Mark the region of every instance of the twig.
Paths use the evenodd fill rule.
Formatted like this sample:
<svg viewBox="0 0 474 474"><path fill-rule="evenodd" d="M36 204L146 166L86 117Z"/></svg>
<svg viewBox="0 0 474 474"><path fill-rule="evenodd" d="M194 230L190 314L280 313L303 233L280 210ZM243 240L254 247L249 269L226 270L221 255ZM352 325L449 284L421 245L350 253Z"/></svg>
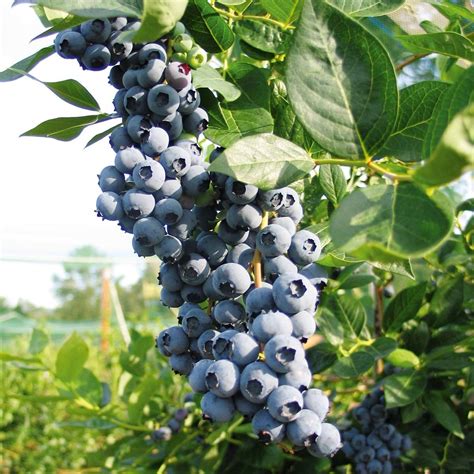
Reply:
<svg viewBox="0 0 474 474"><path fill-rule="evenodd" d="M288 25L273 19L266 16L249 15L243 14L239 14L221 9L213 6L215 12L230 19L238 21L245 20L253 20L265 22L271 24L280 28L284 30L290 29L294 29L295 27L291 25Z"/></svg>
<svg viewBox="0 0 474 474"><path fill-rule="evenodd" d="M383 323L384 313L384 307L383 296L384 290L383 286L375 285L375 292L376 306L374 326L375 334L376 337L380 337L382 334ZM384 368L382 359L379 359L376 364L375 370L377 374L381 374Z"/></svg>
<svg viewBox="0 0 474 474"><path fill-rule="evenodd" d="M256 249L254 255L252 262L252 267L254 279L255 287L259 289L262 285L262 260L261 253ZM268 225L268 212L265 212L263 215L261 224L259 229L262 229Z"/></svg>
<svg viewBox="0 0 474 474"><path fill-rule="evenodd" d="M415 54L409 57L408 58L397 65L395 69L397 73L398 72L402 71L405 67L415 62L420 59L425 57L433 53L429 52L427 53L421 53Z"/></svg>

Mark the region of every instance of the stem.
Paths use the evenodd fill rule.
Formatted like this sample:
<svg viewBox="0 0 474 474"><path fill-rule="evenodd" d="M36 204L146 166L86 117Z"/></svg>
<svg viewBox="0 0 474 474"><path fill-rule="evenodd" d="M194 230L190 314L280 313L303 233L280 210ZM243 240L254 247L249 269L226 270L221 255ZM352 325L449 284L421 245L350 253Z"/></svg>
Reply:
<svg viewBox="0 0 474 474"><path fill-rule="evenodd" d="M252 266L254 278L255 287L260 288L262 284L262 262L261 253L256 249L252 262ZM262 229L268 225L268 219L269 215L267 211L263 215L261 224L259 229Z"/></svg>
<svg viewBox="0 0 474 474"><path fill-rule="evenodd" d="M375 285L375 291L376 307L374 327L376 337L380 337L382 333L383 322L384 316L384 309L383 296L384 290L383 286L379 286ZM375 368L376 374L381 374L384 368L382 359L380 359L376 362L376 366Z"/></svg>
<svg viewBox="0 0 474 474"><path fill-rule="evenodd" d="M128 430L144 432L148 433L152 431L151 430L147 428L140 426L130 424L112 417L104 416L105 415L101 416L101 418L112 423L116 424L116 425Z"/></svg>
<svg viewBox="0 0 474 474"><path fill-rule="evenodd" d="M393 180L400 181L412 181L412 177L409 175L400 175L386 170L382 167L372 161L367 161L366 164L368 168Z"/></svg>
<svg viewBox="0 0 474 474"><path fill-rule="evenodd" d="M366 165L366 161L362 160L358 160L331 158L327 158L329 159L314 159L315 165L332 164L343 166L356 167L361 167Z"/></svg>
<svg viewBox="0 0 474 474"><path fill-rule="evenodd" d="M402 71L404 67L405 67L415 62L420 59L425 57L432 53L428 52L430 53L421 53L415 54L409 57L405 60L398 64L395 69L397 73L398 72Z"/></svg>
<svg viewBox="0 0 474 474"><path fill-rule="evenodd" d="M268 17L264 16L251 15L239 14L221 9L213 6L215 12L230 19L238 21L245 20L253 20L265 22L271 24L280 28L284 30L290 29L294 29L296 27L289 25L283 23Z"/></svg>

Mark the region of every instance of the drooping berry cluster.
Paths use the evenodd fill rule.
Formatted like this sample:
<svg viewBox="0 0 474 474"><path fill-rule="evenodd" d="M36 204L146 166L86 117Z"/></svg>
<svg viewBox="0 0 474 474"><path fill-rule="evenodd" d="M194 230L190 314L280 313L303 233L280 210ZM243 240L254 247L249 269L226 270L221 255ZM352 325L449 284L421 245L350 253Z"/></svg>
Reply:
<svg viewBox="0 0 474 474"><path fill-rule="evenodd" d="M169 441L172 437L172 436L180 431L185 421L189 414L188 410L185 407L176 409L173 415L166 425L159 428L153 431L151 435L152 440L156 442L161 441Z"/></svg>
<svg viewBox="0 0 474 474"><path fill-rule="evenodd" d="M355 465L355 474L390 474L401 455L409 451L412 445L410 437L399 433L394 424L389 422L395 415L396 410L387 410L385 406L385 399L382 389L377 389L368 395L359 406L351 412L359 427L353 427L341 433L344 443L342 451Z"/></svg>
<svg viewBox="0 0 474 474"><path fill-rule="evenodd" d="M224 175L207 171L208 165L224 151L219 147L205 160L197 140L208 125L208 116L201 107L199 94L192 84L191 68L188 63L167 60L168 39L142 45L124 45L116 54L108 32L116 24L123 24L121 30L137 28L137 22L99 19L87 22L76 31L61 33L56 40L57 51L64 57L76 57L86 67L97 70L119 61L112 69L109 78L112 85L119 89L114 100L115 110L124 123L112 132L109 142L116 153L114 166L108 166L98 175L102 193L97 200L97 214L104 219L118 222L123 231L133 234L132 246L139 256L157 255L162 261L158 278L162 287L161 300L164 305L179 309L178 324L161 332L156 341L159 351L169 358L173 371L187 376L194 391L202 394L201 407L205 418L217 422L229 421L237 411L251 419L254 431L264 443L280 443L285 439L297 448L306 448L313 456L331 456L340 448L340 435L336 427L324 421L329 409L329 400L320 390L310 388L312 377L305 355L304 344L317 328L313 317L328 274L314 262L319 258L321 247L318 237L311 232L297 228L304 214L297 192L288 187L266 191ZM89 45L83 51L71 45L81 42L73 32L100 47L97 61L90 61ZM191 46L185 33L179 32L178 55ZM90 30L101 36L83 36ZM103 48L109 50L110 61Z"/></svg>

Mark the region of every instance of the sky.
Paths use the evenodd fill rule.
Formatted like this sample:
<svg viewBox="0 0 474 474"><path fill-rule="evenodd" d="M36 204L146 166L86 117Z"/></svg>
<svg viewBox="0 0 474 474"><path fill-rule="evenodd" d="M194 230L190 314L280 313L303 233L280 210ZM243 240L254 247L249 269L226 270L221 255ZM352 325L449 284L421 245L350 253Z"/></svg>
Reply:
<svg viewBox="0 0 474 474"><path fill-rule="evenodd" d="M0 182L0 209L2 216L0 227L0 297L6 297L9 303L16 304L20 299L27 300L36 305L51 308L58 304L53 292L52 274L62 274L62 264L43 263L49 259L56 261L66 256L77 247L90 244L107 255L125 262L114 267L113 275L124 277L125 282L136 281L144 261L133 255L131 247L131 236L120 231L115 223L101 221L94 213L96 198L100 191L96 176L104 166L113 164L114 154L106 139L84 150L85 144L93 135L112 126L112 121L90 128L73 142L62 142L51 139L27 137L19 138L20 134L50 118L87 115L93 112L77 108L62 101L41 84L28 78L23 78L16 81L0 84L0 127L2 172ZM0 4L0 71L53 42L54 36L30 43L31 39L45 29L27 5L10 8L12 2L3 0ZM108 72L83 71L75 60L64 60L53 54L30 72L42 81L56 81L75 78L90 91L105 112L113 112L112 101L115 91L107 82ZM10 259L41 260L41 263L14 262Z"/></svg>

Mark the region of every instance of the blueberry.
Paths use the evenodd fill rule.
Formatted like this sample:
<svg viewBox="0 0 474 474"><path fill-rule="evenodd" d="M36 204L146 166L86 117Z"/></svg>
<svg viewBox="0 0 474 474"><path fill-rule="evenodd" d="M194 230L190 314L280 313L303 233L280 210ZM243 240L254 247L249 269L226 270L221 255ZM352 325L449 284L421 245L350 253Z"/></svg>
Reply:
<svg viewBox="0 0 474 474"><path fill-rule="evenodd" d="M259 227L262 221L262 213L260 209L256 206L251 204L241 205L233 204L227 212L226 218L228 225L234 229L240 229L244 230L251 229L255 229Z"/></svg>
<svg viewBox="0 0 474 474"><path fill-rule="evenodd" d="M279 225L285 228L289 233L292 237L296 232L296 226L292 219L288 217L277 217L269 220L269 224Z"/></svg>
<svg viewBox="0 0 474 474"><path fill-rule="evenodd" d="M99 71L105 69L110 65L111 61L111 54L107 47L103 45L99 44L94 44L87 47L85 51L81 57L81 61L85 69L96 71Z"/></svg>
<svg viewBox="0 0 474 474"><path fill-rule="evenodd" d="M109 138L109 142L111 147L116 153L123 149L133 146L133 142L129 135L124 127L116 127L112 132Z"/></svg>
<svg viewBox="0 0 474 474"><path fill-rule="evenodd" d="M153 441L168 441L171 439L172 435L172 429L167 426L163 427L161 427L157 430L154 430L151 435Z"/></svg>
<svg viewBox="0 0 474 474"><path fill-rule="evenodd" d="M180 147L175 146L171 146L162 153L160 157L160 161L164 168L168 178L175 178L184 176L190 168L191 164L191 158L189 153L184 149Z"/></svg>
<svg viewBox="0 0 474 474"><path fill-rule="evenodd" d="M265 287L255 288L249 292L246 298L246 309L249 314L256 314L264 311L268 312L273 310L275 306L271 286L269 287Z"/></svg>
<svg viewBox="0 0 474 474"><path fill-rule="evenodd" d="M213 316L216 322L220 325L224 327L230 326L231 327L243 322L246 320L246 314L245 309L242 304L237 301L233 300L223 300L215 305L213 312Z"/></svg>
<svg viewBox="0 0 474 474"><path fill-rule="evenodd" d="M80 25L80 33L84 36L85 40L91 43L105 43L111 34L112 28L109 20L104 18L99 19L93 19L85 22Z"/></svg>
<svg viewBox="0 0 474 474"><path fill-rule="evenodd" d="M142 152L138 149L130 146L118 150L115 156L115 167L122 173L131 174L135 166L146 159Z"/></svg>
<svg viewBox="0 0 474 474"><path fill-rule="evenodd" d="M261 409L261 405L250 402L239 393L237 393L233 398L236 409L243 415L246 417L252 417Z"/></svg>
<svg viewBox="0 0 474 474"><path fill-rule="evenodd" d="M277 211L281 207L282 207L285 195L283 190L275 189L276 190L264 191L259 191L257 199L260 206L264 211Z"/></svg>
<svg viewBox="0 0 474 474"><path fill-rule="evenodd" d="M200 106L201 102L201 98L199 92L195 88L191 86L191 87L180 90L178 94L180 98L180 104L178 110L183 116L190 115Z"/></svg>
<svg viewBox="0 0 474 474"><path fill-rule="evenodd" d="M177 354L179 355L172 354L169 360L170 366L173 371L178 374L183 375L189 375L193 368L193 362L190 353Z"/></svg>
<svg viewBox="0 0 474 474"><path fill-rule="evenodd" d="M271 258L265 258L263 262L263 266L265 278L273 283L280 276L284 274L293 273L293 274L298 272L297 266L289 259L285 255L281 255Z"/></svg>
<svg viewBox="0 0 474 474"><path fill-rule="evenodd" d="M202 149L193 137L192 139L178 139L173 145L184 149L190 154L191 158L191 165L195 165L200 164L202 165L203 161L202 153Z"/></svg>
<svg viewBox="0 0 474 474"><path fill-rule="evenodd" d="M177 266L170 263L165 263L160 266L160 270L158 276L158 280L160 285L168 290L172 292L177 292L182 290L183 284L182 280L180 279L179 272Z"/></svg>
<svg viewBox="0 0 474 474"><path fill-rule="evenodd" d="M355 459L356 462L367 463L368 463L375 458L375 451L373 448L369 447L364 447L356 454Z"/></svg>
<svg viewBox="0 0 474 474"><path fill-rule="evenodd" d="M207 392L203 397L201 401L201 408L203 412L203 417L211 421L216 422L226 422L231 420L235 411L235 407L233 402L231 398L221 398L210 392Z"/></svg>
<svg viewBox="0 0 474 474"><path fill-rule="evenodd" d="M304 358L304 351L303 347L299 341L291 336L281 335L277 335L268 341L265 347L265 360L267 365L277 372L282 373L288 372L291 368L291 364L295 362L301 362Z"/></svg>
<svg viewBox="0 0 474 474"><path fill-rule="evenodd" d="M278 379L276 374L265 362L256 361L246 366L241 373L240 384L240 389L243 396L252 403L263 404L272 391L278 387Z"/></svg>
<svg viewBox="0 0 474 474"><path fill-rule="evenodd" d="M382 472L382 474L392 474L393 471L393 467L391 462L389 461L387 461L383 463Z"/></svg>
<svg viewBox="0 0 474 474"><path fill-rule="evenodd" d="M149 89L159 84L163 81L166 65L162 60L158 59L149 60L145 66L138 70L137 75L137 81L140 86L146 89Z"/></svg>
<svg viewBox="0 0 474 474"><path fill-rule="evenodd" d="M176 62L169 62L165 74L166 80L171 87L178 91L189 88L191 84L191 69L188 64Z"/></svg>
<svg viewBox="0 0 474 474"><path fill-rule="evenodd" d="M383 463L390 460L390 452L384 445L376 450L376 458Z"/></svg>
<svg viewBox="0 0 474 474"><path fill-rule="evenodd" d="M366 445L366 436L362 434L357 434L351 439L351 444L355 451L358 452L362 450Z"/></svg>
<svg viewBox="0 0 474 474"><path fill-rule="evenodd" d="M121 30L127 26L128 21L126 17L116 17L110 20L111 28L114 32L115 31Z"/></svg>
<svg viewBox="0 0 474 474"><path fill-rule="evenodd" d="M207 260L211 268L215 268L224 262L226 258L228 252L226 244L216 235L209 235L204 237L198 241L197 246L199 253L204 256Z"/></svg>
<svg viewBox="0 0 474 474"><path fill-rule="evenodd" d="M252 337L245 333L238 333L229 338L229 347L228 352L230 360L239 366L244 367L257 360L259 353L259 345Z"/></svg>
<svg viewBox="0 0 474 474"><path fill-rule="evenodd" d="M157 122L157 126L162 129L165 130L168 135L170 140L174 140L178 138L181 134L183 130L183 121L181 113L179 111L164 117L160 117Z"/></svg>
<svg viewBox="0 0 474 474"><path fill-rule="evenodd" d="M210 365L206 372L205 381L207 387L209 391L222 398L228 398L236 394L239 389L240 372L238 366L229 360L219 360Z"/></svg>
<svg viewBox="0 0 474 474"><path fill-rule="evenodd" d="M285 435L285 425L282 423L274 419L267 410L263 409L255 414L252 419L252 427L253 431L258 437L260 441L266 444L275 443L282 441Z"/></svg>
<svg viewBox="0 0 474 474"><path fill-rule="evenodd" d="M355 466L355 474L368 474L368 472L366 468L366 464L364 463L357 463Z"/></svg>
<svg viewBox="0 0 474 474"><path fill-rule="evenodd" d="M303 266L313 262L319 258L321 251L321 244L319 238L313 233L306 230L300 230L292 237L290 246L288 250L288 256L298 265Z"/></svg>
<svg viewBox="0 0 474 474"><path fill-rule="evenodd" d="M270 394L267 400L267 406L272 417L281 422L288 423L296 418L303 408L303 396L296 388L286 385L281 385Z"/></svg>
<svg viewBox="0 0 474 474"><path fill-rule="evenodd" d="M158 191L154 193L154 195L156 202L160 201L162 199L167 198L171 198L177 200L181 199L182 193L182 189L180 181L177 179L172 178L170 179L166 179L162 186Z"/></svg>
<svg viewBox="0 0 474 474"><path fill-rule="evenodd" d="M123 216L123 210L122 201L119 195L111 191L107 191L99 195L96 202L96 205L98 216L102 218L107 220L114 221L121 219Z"/></svg>
<svg viewBox="0 0 474 474"><path fill-rule="evenodd" d="M170 291L165 288L162 288L160 296L161 304L170 308L179 308L184 302L179 291Z"/></svg>
<svg viewBox="0 0 474 474"><path fill-rule="evenodd" d="M201 166L195 165L190 167L186 174L183 176L181 181L184 193L189 196L196 197L204 193L209 189L210 181L209 173Z"/></svg>
<svg viewBox="0 0 474 474"><path fill-rule="evenodd" d="M212 350L213 356L216 360L227 359L229 358L229 351L231 346L229 342L234 335L238 333L235 329L229 329L224 331L218 335L213 339Z"/></svg>
<svg viewBox="0 0 474 474"><path fill-rule="evenodd" d="M213 329L208 329L201 334L198 339L198 349L203 358L208 359L213 359L213 352L212 350L214 341L220 334L219 332Z"/></svg>
<svg viewBox="0 0 474 474"><path fill-rule="evenodd" d="M189 133L198 136L202 133L208 128L209 122L209 117L207 113L204 109L197 107L193 112L188 115L185 115L183 122L184 130Z"/></svg>
<svg viewBox="0 0 474 474"><path fill-rule="evenodd" d="M147 98L148 94L147 90L139 86L134 86L129 88L124 98L124 106L127 112L132 115L146 115L150 112L147 105Z"/></svg>
<svg viewBox="0 0 474 474"><path fill-rule="evenodd" d="M138 76L140 69L137 67L131 67L125 71L122 77L122 81L124 88L129 89L135 86L138 86Z"/></svg>
<svg viewBox="0 0 474 474"><path fill-rule="evenodd" d="M215 290L224 296L230 298L235 298L245 293L250 286L251 282L250 276L244 267L234 263L227 263L222 265L214 272L212 281Z"/></svg>
<svg viewBox="0 0 474 474"><path fill-rule="evenodd" d="M279 374L279 385L288 385L293 387L297 389L301 392L307 390L311 383L312 379L312 374L306 363L298 362L292 363L289 371L283 374Z"/></svg>
<svg viewBox="0 0 474 474"><path fill-rule="evenodd" d="M140 257L149 257L154 255L154 250L152 246L146 246L138 242L134 236L132 239L132 246L135 253Z"/></svg>
<svg viewBox="0 0 474 474"><path fill-rule="evenodd" d="M194 44L193 40L191 36L183 32L183 33L179 34L174 38L173 45L173 49L178 52L186 52L190 51Z"/></svg>
<svg viewBox="0 0 474 474"><path fill-rule="evenodd" d="M191 211L184 209L183 211L183 215L179 221L176 224L168 226L167 230L169 234L175 236L181 240L185 240L189 238L195 228L197 223L196 219L194 215Z"/></svg>
<svg viewBox="0 0 474 474"><path fill-rule="evenodd" d="M298 272L307 278L314 286L320 290L324 288L327 284L328 278L328 274L327 270L323 267L314 263L305 266Z"/></svg>
<svg viewBox="0 0 474 474"><path fill-rule="evenodd" d="M386 419L387 415L387 412L385 407L383 404L377 403L370 408L370 415L372 419L372 422L381 422Z"/></svg>
<svg viewBox="0 0 474 474"><path fill-rule="evenodd" d="M179 326L173 326L160 332L157 338L157 346L164 355L179 354L185 353L189 347L189 339L182 328Z"/></svg>
<svg viewBox="0 0 474 474"><path fill-rule="evenodd" d="M183 281L184 282L190 285L202 285L210 275L210 268L205 258L198 254L192 253L187 255L180 261L179 266L180 276Z"/></svg>
<svg viewBox="0 0 474 474"><path fill-rule="evenodd" d="M297 446L308 446L316 441L317 437L321 434L322 426L320 419L315 413L307 409L299 409L296 419L287 425L287 436L290 442Z"/></svg>
<svg viewBox="0 0 474 474"><path fill-rule="evenodd" d="M118 194L125 190L125 179L123 174L117 170L116 166L106 166L101 172L99 176L99 186L103 192L111 191Z"/></svg>
<svg viewBox="0 0 474 474"><path fill-rule="evenodd" d="M272 223L259 231L257 235L256 245L258 249L264 257L276 257L285 253L291 245L291 236L285 228L281 226L273 224Z"/></svg>
<svg viewBox="0 0 474 474"><path fill-rule="evenodd" d="M166 198L158 201L155 206L154 212L154 216L164 225L172 225L177 223L181 219L183 214L183 210L181 204L177 200L170 198Z"/></svg>
<svg viewBox="0 0 474 474"><path fill-rule="evenodd" d="M114 109L117 114L121 117L126 119L129 115L125 108L123 103L125 95L126 95L127 91L127 89L123 88L118 90L114 97L113 102Z"/></svg>
<svg viewBox="0 0 474 474"><path fill-rule="evenodd" d="M250 203L254 201L256 197L259 189L255 186L250 184L246 184L229 177L225 183L225 193L228 199L233 203L241 205Z"/></svg>
<svg viewBox="0 0 474 474"><path fill-rule="evenodd" d="M180 240L173 236L169 235L165 235L161 241L154 247L155 254L165 263L175 263L182 257L183 253L182 244Z"/></svg>
<svg viewBox="0 0 474 474"><path fill-rule="evenodd" d="M315 288L306 277L298 274L289 273L279 276L275 281L273 285L273 296L278 308L285 313L292 314L315 307L318 294Z"/></svg>
<svg viewBox="0 0 474 474"><path fill-rule="evenodd" d="M154 113L164 117L174 113L177 111L180 103L180 99L178 93L170 85L158 84L151 88L148 94L147 101L149 109Z"/></svg>
<svg viewBox="0 0 474 474"><path fill-rule="evenodd" d="M214 361L207 359L200 359L194 366L189 376L188 381L193 391L197 393L204 393L208 391L205 381L205 376L208 369L214 362Z"/></svg>
<svg viewBox="0 0 474 474"><path fill-rule="evenodd" d="M226 243L230 245L236 245L245 241L248 237L250 231L242 230L235 230L231 228L228 224L226 220L222 220L219 225L218 232L218 236Z"/></svg>
<svg viewBox="0 0 474 474"><path fill-rule="evenodd" d="M400 450L402 445L403 437L400 433L395 431L392 435L388 441L388 447L392 450Z"/></svg>
<svg viewBox="0 0 474 474"><path fill-rule="evenodd" d="M166 64L167 56L165 48L162 45L154 43L148 43L143 46L138 53L138 58L140 63L145 64L151 60L160 60Z"/></svg>
<svg viewBox="0 0 474 474"><path fill-rule="evenodd" d="M128 41L124 41L121 37L122 33L118 31L114 31L110 36L107 42L107 46L112 55L111 62L115 63L124 59L132 52L133 47L133 43Z"/></svg>
<svg viewBox="0 0 474 474"><path fill-rule="evenodd" d="M181 427L181 423L177 420L173 418L174 419L169 420L167 426L171 429L172 433L177 433L180 431Z"/></svg>
<svg viewBox="0 0 474 474"><path fill-rule="evenodd" d="M334 425L327 423L323 423L321 426L321 431L319 435L315 441L308 447L308 452L314 456L319 457L332 457L340 449L341 445L341 440L339 431Z"/></svg>
<svg viewBox="0 0 474 474"><path fill-rule="evenodd" d="M151 193L158 191L161 188L165 181L165 171L162 165L158 162L152 159L147 158L147 159L138 163L135 167L132 173L134 182L137 188L145 191Z"/></svg>
<svg viewBox="0 0 474 474"><path fill-rule="evenodd" d="M278 215L282 217L290 215L293 209L297 207L301 203L297 192L291 188L286 187L277 191L283 193L283 198L282 205L278 209Z"/></svg>
<svg viewBox="0 0 474 474"><path fill-rule="evenodd" d="M182 327L186 334L190 337L197 338L206 330L211 329L212 323L210 317L202 310L198 308L192 309L182 318Z"/></svg>
<svg viewBox="0 0 474 474"><path fill-rule="evenodd" d="M78 58L83 55L87 47L87 44L84 38L80 33L68 30L62 32L57 35L54 42L55 46L56 53L61 57L65 59L71 59Z"/></svg>
<svg viewBox="0 0 474 474"><path fill-rule="evenodd" d="M140 219L149 216L154 211L155 201L152 195L140 190L132 189L125 193L122 199L123 207L126 215L134 219Z"/></svg>
<svg viewBox="0 0 474 474"><path fill-rule="evenodd" d="M250 265L254 257L255 250L246 244L242 243L243 244L238 244L229 251L227 255L226 262L229 263L236 263L247 269Z"/></svg>
<svg viewBox="0 0 474 474"><path fill-rule="evenodd" d="M203 49L197 46L194 46L187 54L187 61L192 68L196 69L200 67L206 63L207 61L207 52Z"/></svg>
<svg viewBox="0 0 474 474"><path fill-rule="evenodd" d="M306 311L302 311L291 316L290 320L291 320L293 330L291 335L296 338L300 340L304 343L315 333L316 327L316 323L314 318L312 314Z"/></svg>
<svg viewBox="0 0 474 474"><path fill-rule="evenodd" d="M278 311L261 312L253 321L251 327L251 331L253 335L259 342L266 343L273 337L279 334L290 336L293 330L291 321L289 317L283 313Z"/></svg>
<svg viewBox="0 0 474 474"><path fill-rule="evenodd" d="M375 432L373 432L369 434L367 438L367 444L377 450L379 448L384 444L382 440L379 438Z"/></svg>
<svg viewBox="0 0 474 474"><path fill-rule="evenodd" d="M164 152L168 148L169 142L169 137L166 131L159 127L152 127L151 129L142 133L141 138L141 148L144 154L150 157L154 158L158 156Z"/></svg>
<svg viewBox="0 0 474 474"><path fill-rule="evenodd" d="M136 220L128 217L129 216L124 215L119 220L118 225L121 230L127 233L132 234L133 234L133 227L136 222Z"/></svg>
<svg viewBox="0 0 474 474"><path fill-rule="evenodd" d="M329 399L321 390L312 388L308 390L303 393L304 404L304 408L308 409L316 413L321 421L324 421L329 410Z"/></svg>
<svg viewBox="0 0 474 474"><path fill-rule="evenodd" d="M138 243L142 245L149 246L155 246L163 239L166 234L166 232L162 224L156 219L152 217L146 217L138 220L137 221L134 226L133 231L134 236Z"/></svg>
<svg viewBox="0 0 474 474"><path fill-rule="evenodd" d="M412 442L411 438L407 435L404 435L402 441L402 451L406 453L412 449Z"/></svg>

